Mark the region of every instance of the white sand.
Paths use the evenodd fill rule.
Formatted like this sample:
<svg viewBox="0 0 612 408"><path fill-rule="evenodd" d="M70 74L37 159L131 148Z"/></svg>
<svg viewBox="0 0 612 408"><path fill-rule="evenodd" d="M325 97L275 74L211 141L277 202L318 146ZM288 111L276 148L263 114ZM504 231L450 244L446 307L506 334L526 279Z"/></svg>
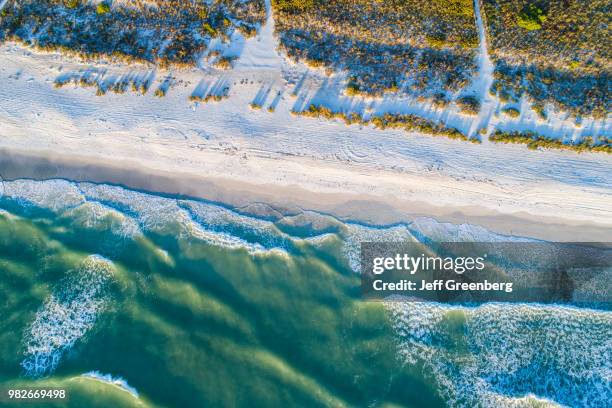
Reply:
<svg viewBox="0 0 612 408"><path fill-rule="evenodd" d="M95 90L67 87L55 90L52 83L58 76L93 69L106 72L105 77L147 71L147 67L76 63L55 54L40 55L10 43L0 47L0 148L5 158L18 152L62 162L62 167L71 162L99 166L135 170L164 177L176 175L178 187L184 179L199 197L244 204L262 199L277 204L330 212L340 216L383 222L405 219L415 215L431 215L458 222L482 223L502 232L520 233L529 230L538 236L554 236L557 232L528 227L535 224L557 225L559 231L598 231L594 240L601 239L601 233L612 231L612 158L603 154L577 154L572 152L530 151L523 146L479 145L394 131L383 131L293 116L289 113L293 107L324 96L334 88L334 76L326 83L311 72L305 77L301 67L258 64L258 55L267 55L261 46L271 43L270 33L263 30L264 37L246 41L236 70L227 73L209 70L173 73L176 84L163 99L152 96L156 83L145 97L134 94L95 96ZM230 85L230 99L198 106L187 101L189 96L202 80L213 84L221 80ZM85 171L93 181L121 182L130 186L117 170L102 180ZM263 111L248 108L253 100L262 101ZM402 102L382 100L376 109ZM468 129L472 119L456 116ZM278 103L273 114L264 110L272 103ZM585 240L592 236L587 232L575 238ZM197 187L198 183L211 187L209 191ZM601 122L598 129L607 129L607 122ZM158 72L159 81L168 73ZM367 102L354 100L354 106ZM511 216L502 221L499 215Z"/></svg>

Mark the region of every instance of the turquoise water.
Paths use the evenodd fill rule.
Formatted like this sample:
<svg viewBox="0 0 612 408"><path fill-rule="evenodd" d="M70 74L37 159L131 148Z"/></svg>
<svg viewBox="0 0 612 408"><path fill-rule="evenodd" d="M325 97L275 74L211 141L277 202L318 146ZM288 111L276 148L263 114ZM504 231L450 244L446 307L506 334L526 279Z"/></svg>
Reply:
<svg viewBox="0 0 612 408"><path fill-rule="evenodd" d="M426 218L407 225L379 229L340 222L330 217L308 213L271 220L250 217L210 203L156 196L111 186L55 180L43 182L25 181L4 182L0 207L0 387L57 387L67 389L69 400L39 406L395 406L418 407L455 406L545 406L554 402L571 406L605 406L612 398L612 315L608 312L565 307L526 305L487 305L475 308L430 304L364 302L360 298L358 267L359 243L365 240L476 240L503 239L478 227L445 225Z"/></svg>

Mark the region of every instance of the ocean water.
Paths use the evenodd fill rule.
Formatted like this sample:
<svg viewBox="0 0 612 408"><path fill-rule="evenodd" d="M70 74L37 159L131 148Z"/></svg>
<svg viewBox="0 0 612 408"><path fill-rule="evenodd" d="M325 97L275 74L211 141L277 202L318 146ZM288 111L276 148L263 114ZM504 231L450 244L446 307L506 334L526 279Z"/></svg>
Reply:
<svg viewBox="0 0 612 408"><path fill-rule="evenodd" d="M0 195L0 389L36 387L65 388L70 398L30 406L195 406L403 406L407 407L482 406L579 406L608 407L612 398L612 312L562 306L490 304L478 307L440 305L435 303L365 302L360 299L359 248L360 241L508 240L477 226L443 224L429 218L386 228L371 228L308 212L273 220L251 217L216 204L153 195L112 186L54 180L44 182L21 180L2 183Z"/></svg>

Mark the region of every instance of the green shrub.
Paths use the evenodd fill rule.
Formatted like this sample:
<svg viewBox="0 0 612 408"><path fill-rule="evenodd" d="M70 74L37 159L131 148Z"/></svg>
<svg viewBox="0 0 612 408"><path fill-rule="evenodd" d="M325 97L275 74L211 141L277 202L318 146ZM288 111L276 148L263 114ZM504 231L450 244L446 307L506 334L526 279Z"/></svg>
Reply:
<svg viewBox="0 0 612 408"><path fill-rule="evenodd" d="M272 0L272 6L282 11L287 12L293 13L306 11L314 6L316 2L315 0Z"/></svg>
<svg viewBox="0 0 612 408"><path fill-rule="evenodd" d="M357 96L361 94L362 93L360 88L357 82L356 78L352 77L353 78L350 78L347 84L346 90L345 92L347 96Z"/></svg>
<svg viewBox="0 0 612 408"><path fill-rule="evenodd" d="M107 13L110 12L110 5L106 3L102 2L97 5L96 10L97 14L102 15Z"/></svg>
<svg viewBox="0 0 612 408"><path fill-rule="evenodd" d="M204 20L208 18L209 17L209 13L208 9L202 8L198 10L197 13L199 19Z"/></svg>
<svg viewBox="0 0 612 408"><path fill-rule="evenodd" d="M58 51L88 62L101 61L127 63L137 62L154 64L162 68L192 68L209 46L209 36L202 32L202 25L208 22L211 26L205 30L216 36L228 37L238 25L253 33L265 21L266 13L263 1L241 1L228 0L210 1L156 0L151 1L131 0L116 2L111 0L11 0L1 13L9 15L0 18L0 44L11 39L45 52Z"/></svg>
<svg viewBox="0 0 612 408"><path fill-rule="evenodd" d="M232 68L233 62L235 58L233 57L224 56L224 57L219 58L214 64L215 67L219 69L228 70Z"/></svg>
<svg viewBox="0 0 612 408"><path fill-rule="evenodd" d="M471 115L475 115L479 113L480 107L480 101L473 96L466 96L456 100L456 103L459 107L462 113L465 113Z"/></svg>
<svg viewBox="0 0 612 408"><path fill-rule="evenodd" d="M534 4L528 4L521 12L518 16L517 21L518 26L530 31L534 30L538 30L542 28L542 23L546 21L547 18L542 9Z"/></svg>
<svg viewBox="0 0 612 408"><path fill-rule="evenodd" d="M513 107L507 107L501 110L508 116L512 118L518 118L520 115L520 111L517 109Z"/></svg>
<svg viewBox="0 0 612 408"><path fill-rule="evenodd" d="M244 37L249 38L255 37L257 33L257 31L255 27L243 25L241 25L237 27L238 30Z"/></svg>
<svg viewBox="0 0 612 408"><path fill-rule="evenodd" d="M547 119L547 115L544 104L540 103L534 103L532 106L532 108L540 118L540 119L545 120Z"/></svg>
<svg viewBox="0 0 612 408"><path fill-rule="evenodd" d="M606 137L600 137L595 143L592 137L586 135L580 142L571 142L565 143L559 140L551 138L532 132L508 132L497 130L488 138L494 143L515 144L524 144L531 150L537 150L538 148L564 150L571 150L579 153L587 151L607 153L608 154L612 153L612 147L611 140Z"/></svg>
<svg viewBox="0 0 612 408"><path fill-rule="evenodd" d="M433 34L429 35L426 35L426 41L429 46L433 48L439 49L443 48L446 44L446 36L443 34Z"/></svg>
<svg viewBox="0 0 612 408"><path fill-rule="evenodd" d="M216 102L220 102L223 100L228 98L229 97L226 92L225 94L209 94L204 96L196 95L191 95L188 99L193 102L203 103Z"/></svg>
<svg viewBox="0 0 612 408"><path fill-rule="evenodd" d="M208 22L207 22L202 25L202 29L201 30L203 34L206 34L212 37L216 36L217 32Z"/></svg>
<svg viewBox="0 0 612 408"><path fill-rule="evenodd" d="M64 3L67 9L73 9L79 6L80 4L80 0L65 0Z"/></svg>
<svg viewBox="0 0 612 408"><path fill-rule="evenodd" d="M311 104L305 111L291 111L294 114L308 117L330 119L339 119L348 125L356 124L365 125L371 125L378 129L400 129L409 132L416 132L433 136L441 136L453 139L468 141L475 143L480 143L479 138L472 138L470 139L455 128L447 127L442 124L438 123L410 114L392 114L388 113L378 116L374 116L368 119L364 119L360 114L356 113L335 112L328 108L321 105Z"/></svg>

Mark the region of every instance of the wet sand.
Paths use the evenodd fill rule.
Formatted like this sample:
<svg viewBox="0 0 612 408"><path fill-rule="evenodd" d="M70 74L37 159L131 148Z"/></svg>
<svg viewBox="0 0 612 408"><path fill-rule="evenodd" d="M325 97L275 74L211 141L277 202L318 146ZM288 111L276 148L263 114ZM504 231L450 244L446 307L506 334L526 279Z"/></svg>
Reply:
<svg viewBox="0 0 612 408"><path fill-rule="evenodd" d="M439 221L460 224L464 223L482 226L494 232L518 236L525 236L552 241L582 241L586 242L607 241L612 233L612 225L563 220L555 217L536 217L530 214L520 212L512 215L502 214L477 206L451 208L433 205L422 202L391 199L382 201L380 197L361 194L337 194L310 191L295 185L286 186L266 184L251 184L222 178L215 175L198 174L183 172L170 172L144 167L139 163L122 160L104 161L70 155L59 156L49 153L42 155L0 149L0 176L5 180L13 180L22 178L40 180L58 178L70 180L112 184L135 190L215 202L240 210L244 213L271 218L281 215L294 214L307 210L328 214L343 220L375 225L386 225L412 221L418 217L432 217Z"/></svg>

